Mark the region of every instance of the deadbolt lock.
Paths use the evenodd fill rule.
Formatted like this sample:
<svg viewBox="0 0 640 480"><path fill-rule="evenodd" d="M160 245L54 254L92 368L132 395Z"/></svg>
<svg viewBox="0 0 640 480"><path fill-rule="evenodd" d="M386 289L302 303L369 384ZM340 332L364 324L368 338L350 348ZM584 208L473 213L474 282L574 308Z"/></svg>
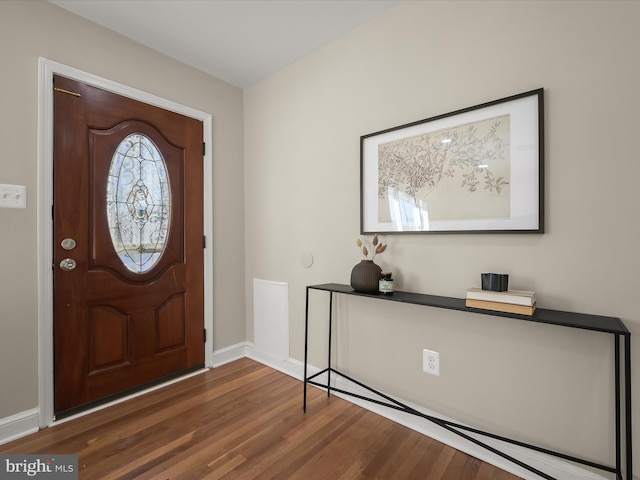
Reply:
<svg viewBox="0 0 640 480"><path fill-rule="evenodd" d="M61 247L65 250L73 250L76 246L77 245L76 241L72 238L65 238L61 243Z"/></svg>

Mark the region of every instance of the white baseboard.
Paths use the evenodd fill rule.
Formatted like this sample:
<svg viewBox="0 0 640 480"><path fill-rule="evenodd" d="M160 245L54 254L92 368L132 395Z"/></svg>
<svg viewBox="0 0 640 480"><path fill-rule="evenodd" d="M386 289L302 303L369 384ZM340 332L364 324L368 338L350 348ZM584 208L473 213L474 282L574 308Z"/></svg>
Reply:
<svg viewBox="0 0 640 480"><path fill-rule="evenodd" d="M539 476L476 444L442 428L428 420L371 402L337 392L332 392L337 396L454 448L522 478L526 480L540 480ZM465 433L510 456L559 480L607 480L603 476L557 458L478 435ZM252 345L246 345L247 358L248 357L302 381L303 377L303 363L291 358L285 361L271 358L263 353L256 351ZM334 376L331 384L343 390L370 397L371 393L342 377ZM458 423L453 419L447 418L420 406L392 396L384 394L423 414ZM318 372L319 368L308 365L308 376ZM322 375L318 381L322 382Z"/></svg>
<svg viewBox="0 0 640 480"><path fill-rule="evenodd" d="M303 363L291 358L284 360L271 355L267 353L256 350L255 345L251 342L242 342L213 352L213 368L217 367L244 357L247 357L272 368L302 381L303 377ZM319 370L314 370L313 373Z"/></svg>
<svg viewBox="0 0 640 480"><path fill-rule="evenodd" d="M39 431L39 409L35 409L24 411L8 417L0 419L0 445L4 444ZM253 350L253 344L249 342L245 342L213 352L213 367L219 366L241 358L250 356L260 362L265 363L264 358L251 355L248 349ZM109 403L54 422L50 426L54 426L107 407L112 405L149 392L203 372L204 370L200 370L184 377L181 377ZM270 365L274 368L278 367Z"/></svg>
<svg viewBox="0 0 640 480"><path fill-rule="evenodd" d="M337 392L333 393L339 397L450 446L454 448L527 480L540 480L537 475L459 436L445 430L433 423L423 418ZM482 441L538 469L559 480L606 480L606 478L557 458L482 437ZM283 360L256 350L251 342L243 342L213 352L213 367L217 367L244 357L252 359L302 381L303 377L303 363L291 358ZM39 431L39 410L34 408L0 420L0 445ZM335 376L333 382L338 388L355 393L370 396L367 391L343 378ZM400 399L393 398L421 413L451 421L455 421L432 412L425 408ZM308 375L312 375L321 369L308 365Z"/></svg>
<svg viewBox="0 0 640 480"><path fill-rule="evenodd" d="M39 410L35 408L1 419L0 420L0 444L5 444L22 437L37 432L39 429Z"/></svg>
<svg viewBox="0 0 640 480"><path fill-rule="evenodd" d="M347 395L338 393L336 395L375 413L432 438L465 453L527 480L540 480L539 476L488 450L476 444L440 427L428 420L371 402ZM469 432L462 432L467 435L488 445L510 456L559 480L607 480L602 476L552 456ZM449 418L412 403L384 393L389 397L404 404L420 413L455 423L462 424L454 419ZM337 377L335 384L338 388L358 394L371 397L372 393L341 377Z"/></svg>
<svg viewBox="0 0 640 480"><path fill-rule="evenodd" d="M215 368L239 359L241 358L248 357L248 350L249 348L253 349L253 344L250 342L243 342L217 350L213 351L213 362L211 366Z"/></svg>

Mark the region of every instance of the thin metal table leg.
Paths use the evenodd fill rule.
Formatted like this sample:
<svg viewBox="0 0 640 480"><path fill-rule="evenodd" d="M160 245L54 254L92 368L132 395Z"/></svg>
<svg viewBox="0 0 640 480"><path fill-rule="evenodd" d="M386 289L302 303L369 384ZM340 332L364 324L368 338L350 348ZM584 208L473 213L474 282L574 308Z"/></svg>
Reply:
<svg viewBox="0 0 640 480"><path fill-rule="evenodd" d="M615 395L615 430L616 452L616 472L622 472L621 453L621 409L620 378L620 336L614 333L614 347Z"/></svg>
<svg viewBox="0 0 640 480"><path fill-rule="evenodd" d="M329 313L328 348L328 359L327 382L327 397L329 397L331 388L330 384L331 372L331 355L332 333L332 324L333 296L333 292L330 292Z"/></svg>
<svg viewBox="0 0 640 480"><path fill-rule="evenodd" d="M304 353L304 365L303 380L304 384L303 403L303 412L306 412L307 394L307 381L308 341L308 328L309 306L309 287L307 287L306 290L305 318L305 330Z"/></svg>
<svg viewBox="0 0 640 480"><path fill-rule="evenodd" d="M632 444L632 420L631 415L632 411L631 404L631 344L630 333L625 333L625 345L624 349L625 361L625 421L626 439L625 443L626 449L627 479L629 480L633 480Z"/></svg>

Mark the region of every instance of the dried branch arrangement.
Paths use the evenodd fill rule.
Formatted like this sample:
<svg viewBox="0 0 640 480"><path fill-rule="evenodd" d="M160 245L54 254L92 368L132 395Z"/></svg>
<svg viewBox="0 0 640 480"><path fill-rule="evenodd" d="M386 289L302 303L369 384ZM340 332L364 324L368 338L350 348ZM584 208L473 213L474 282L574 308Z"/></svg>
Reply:
<svg viewBox="0 0 640 480"><path fill-rule="evenodd" d="M373 260L377 254L383 253L386 249L387 245L380 242L377 234L372 237L370 248L371 248L371 259L369 256L370 251L362 240L363 239L358 238L356 243L358 247L361 251L365 259L369 260Z"/></svg>

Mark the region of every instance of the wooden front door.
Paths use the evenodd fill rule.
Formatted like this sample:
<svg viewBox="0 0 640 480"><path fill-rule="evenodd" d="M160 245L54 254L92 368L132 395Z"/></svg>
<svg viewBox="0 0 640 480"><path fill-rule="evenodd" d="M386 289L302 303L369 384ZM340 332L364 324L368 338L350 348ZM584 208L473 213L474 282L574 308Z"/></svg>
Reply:
<svg viewBox="0 0 640 480"><path fill-rule="evenodd" d="M54 79L54 201L53 209L54 307L54 411L57 418L181 373L204 366L203 126L200 121L56 75Z"/></svg>

